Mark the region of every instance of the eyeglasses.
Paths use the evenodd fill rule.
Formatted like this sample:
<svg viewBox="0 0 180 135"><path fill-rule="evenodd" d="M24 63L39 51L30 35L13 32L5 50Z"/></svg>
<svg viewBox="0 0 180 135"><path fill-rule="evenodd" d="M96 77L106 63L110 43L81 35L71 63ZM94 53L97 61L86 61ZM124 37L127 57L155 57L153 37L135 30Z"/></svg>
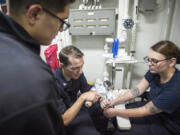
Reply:
<svg viewBox="0 0 180 135"><path fill-rule="evenodd" d="M152 59L147 57L148 56L144 57L144 62L146 63L150 62L154 64L156 64L162 61L169 60L171 58L167 58L162 60L153 59L152 57Z"/></svg>
<svg viewBox="0 0 180 135"><path fill-rule="evenodd" d="M69 28L70 28L71 25L67 22L60 18L50 11L45 8L43 8L44 11L50 15L54 17L60 21L62 23L63 31L65 31Z"/></svg>

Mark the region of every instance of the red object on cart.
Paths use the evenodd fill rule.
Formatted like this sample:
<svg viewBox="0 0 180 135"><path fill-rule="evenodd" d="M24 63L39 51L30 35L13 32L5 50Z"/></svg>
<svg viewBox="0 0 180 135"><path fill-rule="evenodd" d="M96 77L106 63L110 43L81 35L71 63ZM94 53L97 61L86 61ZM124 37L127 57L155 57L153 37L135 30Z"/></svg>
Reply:
<svg viewBox="0 0 180 135"><path fill-rule="evenodd" d="M50 66L53 73L59 66L59 62L57 58L57 51L58 49L57 44L52 44L54 45L49 46L44 52L45 57L47 62Z"/></svg>

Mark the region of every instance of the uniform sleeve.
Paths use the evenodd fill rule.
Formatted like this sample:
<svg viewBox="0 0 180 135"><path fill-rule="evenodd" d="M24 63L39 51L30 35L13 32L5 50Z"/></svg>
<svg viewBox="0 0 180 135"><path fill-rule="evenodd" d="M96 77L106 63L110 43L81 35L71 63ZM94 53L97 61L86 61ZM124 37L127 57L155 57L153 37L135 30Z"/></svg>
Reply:
<svg viewBox="0 0 180 135"><path fill-rule="evenodd" d="M81 84L80 89L81 93L89 91L92 87L93 86L88 84L86 79L83 73L80 77Z"/></svg>
<svg viewBox="0 0 180 135"><path fill-rule="evenodd" d="M96 114L102 114L103 111L100 106L100 102L98 101L92 105L89 109L89 111L91 115ZM84 75L85 74L82 74L80 80L81 78L81 89L80 87L81 93L89 91L92 87L93 86L88 84L86 79Z"/></svg>
<svg viewBox="0 0 180 135"><path fill-rule="evenodd" d="M16 116L10 117L4 122L2 124L2 120L0 123L0 130L2 135L64 135L64 130L63 121L61 117L62 116L58 114L56 108L55 101L48 101L45 103L41 104L33 106L32 106L28 108L22 112L19 112Z"/></svg>
<svg viewBox="0 0 180 135"><path fill-rule="evenodd" d="M100 105L100 98L97 102L92 105L89 109L89 113L92 115L98 115L103 114L103 110Z"/></svg>
<svg viewBox="0 0 180 135"><path fill-rule="evenodd" d="M144 76L146 80L150 83L154 78L157 74L153 74L149 71L148 70Z"/></svg>
<svg viewBox="0 0 180 135"><path fill-rule="evenodd" d="M179 106L180 108L180 93L176 88L172 87L167 87L169 88L164 88L161 94L153 99L152 101L155 106L160 109L164 111L164 112L171 113L175 111Z"/></svg>
<svg viewBox="0 0 180 135"><path fill-rule="evenodd" d="M61 115L64 114L64 113L67 109L66 105L64 103L63 98L59 98L57 101L58 105L57 110Z"/></svg>

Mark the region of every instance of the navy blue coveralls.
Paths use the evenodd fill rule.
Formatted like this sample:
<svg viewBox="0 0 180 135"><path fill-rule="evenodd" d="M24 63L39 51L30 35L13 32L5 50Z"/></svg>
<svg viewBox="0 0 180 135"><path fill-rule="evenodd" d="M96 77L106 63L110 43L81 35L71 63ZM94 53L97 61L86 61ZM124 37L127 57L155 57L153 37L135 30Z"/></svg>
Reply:
<svg viewBox="0 0 180 135"><path fill-rule="evenodd" d="M33 40L31 36L17 23L8 16L0 12L0 135L63 135L63 122L57 110L57 105L58 91L58 87L55 81L54 76L49 66L41 59L40 54L40 45L37 41Z"/></svg>
<svg viewBox="0 0 180 135"><path fill-rule="evenodd" d="M128 131L120 131L116 130L114 134L115 135L180 135L180 72L177 68L173 76L168 82L164 83L160 83L160 76L157 74L152 74L149 70L145 75L145 79L149 82L150 86L150 90L149 94L148 101L135 103L130 104L125 107L128 108L132 108L139 107L144 105L149 101L152 101L154 105L158 108L164 112L157 114L149 116L138 118L130 118L131 123L132 125L132 129Z"/></svg>
<svg viewBox="0 0 180 135"><path fill-rule="evenodd" d="M66 128L67 134L70 135L98 135L101 133L97 132L96 127L102 134L102 131L104 135L106 134L105 130L107 129L107 123L108 119L103 116L102 111L103 111L100 106L99 102L93 104L93 106L88 109L87 107L83 106L80 111L76 117ZM62 98L61 97L58 101L59 106L58 109L61 114L63 114L66 110L72 106L77 99L79 91L80 91L80 93L86 92L90 90L92 86L88 84L84 74L83 74L76 80L72 79L72 80L67 82L64 78L62 72L61 67L54 72L54 73L57 83L60 89L59 88L59 92ZM94 125L93 123L94 120Z"/></svg>

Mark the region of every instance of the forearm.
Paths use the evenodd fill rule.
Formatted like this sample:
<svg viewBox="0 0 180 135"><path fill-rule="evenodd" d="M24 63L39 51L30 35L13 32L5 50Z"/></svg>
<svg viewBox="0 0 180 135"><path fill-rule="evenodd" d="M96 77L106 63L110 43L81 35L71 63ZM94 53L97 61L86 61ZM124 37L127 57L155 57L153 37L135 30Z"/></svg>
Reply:
<svg viewBox="0 0 180 135"><path fill-rule="evenodd" d="M143 77L141 81L137 84L135 88L127 91L127 92L122 95L121 95L113 101L114 106L115 105L120 103L124 103L125 102L141 95L147 90L149 86L149 82Z"/></svg>
<svg viewBox="0 0 180 135"><path fill-rule="evenodd" d="M141 107L129 109L119 109L109 108L106 110L104 112L107 117L121 116L124 117L142 117L152 115L157 114L163 111L159 109L150 101L151 102L149 102L145 105Z"/></svg>
<svg viewBox="0 0 180 135"><path fill-rule="evenodd" d="M80 96L72 106L65 112L62 116L64 123L65 126L67 126L76 116L80 110L82 106L83 105L85 100Z"/></svg>
<svg viewBox="0 0 180 135"><path fill-rule="evenodd" d="M114 100L112 101L112 105L116 105L122 103L123 103L132 99L136 97L141 95L143 93L141 92L140 91L138 88L136 88L132 89L126 90L128 91L118 97Z"/></svg>
<svg viewBox="0 0 180 135"><path fill-rule="evenodd" d="M116 109L114 110L115 116L130 117L143 117L148 115L144 112L145 110L138 108L134 108L136 109L122 109L122 110L120 109Z"/></svg>

